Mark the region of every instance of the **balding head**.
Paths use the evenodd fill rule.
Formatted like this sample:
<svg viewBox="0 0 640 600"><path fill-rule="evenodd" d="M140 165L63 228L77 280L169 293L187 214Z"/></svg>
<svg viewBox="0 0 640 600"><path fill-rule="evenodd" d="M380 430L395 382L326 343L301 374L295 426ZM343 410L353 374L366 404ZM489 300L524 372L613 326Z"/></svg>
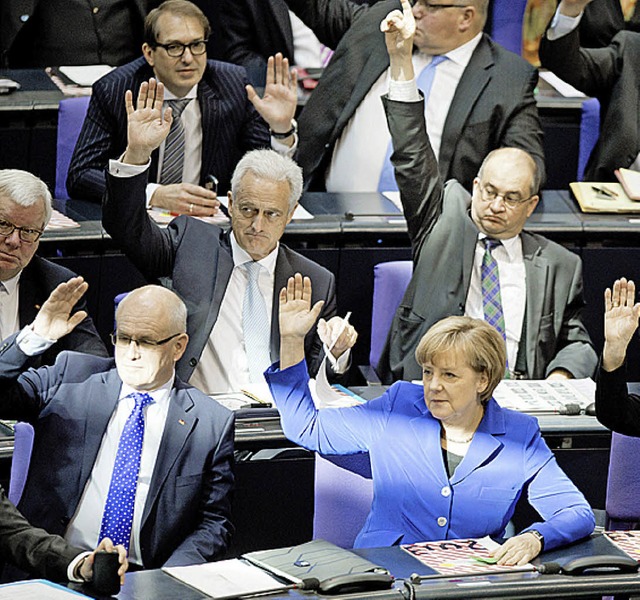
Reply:
<svg viewBox="0 0 640 600"><path fill-rule="evenodd" d="M187 310L181 299L173 292L160 286L148 285L130 292L121 302L116 312L115 352L116 366L122 381L138 390L151 391L165 384L173 377L175 364L183 356L188 340L186 329Z"/></svg>

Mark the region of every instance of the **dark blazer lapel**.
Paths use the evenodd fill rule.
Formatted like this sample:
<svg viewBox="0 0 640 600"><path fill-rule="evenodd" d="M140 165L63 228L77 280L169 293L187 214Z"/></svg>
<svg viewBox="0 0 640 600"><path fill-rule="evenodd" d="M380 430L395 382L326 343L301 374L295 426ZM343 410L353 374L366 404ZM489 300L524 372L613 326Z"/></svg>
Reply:
<svg viewBox="0 0 640 600"><path fill-rule="evenodd" d="M211 294L211 299L209 305L209 310L204 327L207 340L218 317L222 301L234 267L229 238L229 233L227 232L222 234L218 251L217 262L215 266L211 264L212 272L203 273L199 276L201 281L215 281Z"/></svg>
<svg viewBox="0 0 640 600"><path fill-rule="evenodd" d="M541 254L541 249L534 237L523 231L521 235L526 278L526 306L525 310L526 320L526 360L527 370L530 374L535 372L535 367L537 339L541 321L546 293L549 265L547 259Z"/></svg>
<svg viewBox="0 0 640 600"><path fill-rule="evenodd" d="M439 168L443 178L447 178L452 155L456 147L457 141L460 136L470 114L476 103L491 79L494 62L490 47L484 34L464 71L457 87L444 125L439 155Z"/></svg>
<svg viewBox="0 0 640 600"><path fill-rule="evenodd" d="M287 47L283 51L284 56L288 58L291 64L294 64L294 53L293 34L291 26L291 22L288 9L286 4L280 0L267 0L270 6L274 16L273 20L269 22L268 26L277 28L286 42Z"/></svg>
<svg viewBox="0 0 640 600"><path fill-rule="evenodd" d="M216 142L216 138L221 128L219 121L219 102L221 101L217 90L210 84L210 80L215 78L214 72L212 67L208 65L205 75L199 84L197 95L201 113L202 133L203 137L202 144L201 181L211 170L211 165L215 164L214 159L217 152L227 150L224 148L220 148Z"/></svg>
<svg viewBox="0 0 640 600"><path fill-rule="evenodd" d="M293 275L295 271L281 245L278 252L275 269L274 278L273 300L272 311L270 352L272 362L276 360L279 356L279 345L280 341L279 326L279 293L281 289L287 285L288 278Z"/></svg>
<svg viewBox="0 0 640 600"><path fill-rule="evenodd" d="M151 509L167 479L169 473L176 460L182 455L183 449L188 438L197 423L197 415L190 410L194 407L194 402L190 397L189 392L181 381L176 380L170 396L170 403L165 426L159 449L153 474L151 479L149 491L142 517L141 529L145 524ZM175 485L175 481L171 481L171 485Z"/></svg>
<svg viewBox="0 0 640 600"><path fill-rule="evenodd" d="M464 221L462 234L463 246L463 267L462 271L464 290L462 297L466 300L470 283L471 275L473 267L478 234L478 230L476 226L469 215Z"/></svg>
<svg viewBox="0 0 640 600"><path fill-rule="evenodd" d="M20 277L18 306L19 318L19 323L21 328L33 322L43 300L39 296L38 292L41 285L34 275L32 263L29 263L23 270Z"/></svg>
<svg viewBox="0 0 640 600"><path fill-rule="evenodd" d="M86 404L87 410L85 422L85 440L78 494L79 499L92 470L110 419L116 407L122 384L115 368L95 379L87 390L88 400Z"/></svg>

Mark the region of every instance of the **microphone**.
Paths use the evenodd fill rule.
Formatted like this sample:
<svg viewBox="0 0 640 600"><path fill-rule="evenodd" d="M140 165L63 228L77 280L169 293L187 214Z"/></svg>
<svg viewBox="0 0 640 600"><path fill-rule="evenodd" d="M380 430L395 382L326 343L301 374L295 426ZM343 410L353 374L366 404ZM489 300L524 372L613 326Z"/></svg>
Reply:
<svg viewBox="0 0 640 600"><path fill-rule="evenodd" d="M318 578L312 577L302 579L299 583L291 584L274 591L274 590L258 592L243 595L236 597L240 600L274 594L277 591L300 590L317 591L320 586L320 582Z"/></svg>
<svg viewBox="0 0 640 600"><path fill-rule="evenodd" d="M391 217L402 218L403 216L402 212L392 213L383 213L385 212L377 213L355 213L351 211L347 210L344 214L345 221L352 221L356 218L366 217L364 218L373 217L378 217L382 218L387 217Z"/></svg>
<svg viewBox="0 0 640 600"><path fill-rule="evenodd" d="M414 584L419 584L424 581L435 579L455 579L473 577L483 577L491 575L495 575L508 574L516 572L537 572L541 574L559 574L563 572L560 564L552 562L543 563L538 566L533 565L520 567L515 567L470 573L452 574L444 574L422 575L414 573L410 576L410 582Z"/></svg>
<svg viewBox="0 0 640 600"><path fill-rule="evenodd" d="M580 415L582 411L581 406L576 403L567 403L563 407L559 409L558 414L563 415L567 415L571 416Z"/></svg>

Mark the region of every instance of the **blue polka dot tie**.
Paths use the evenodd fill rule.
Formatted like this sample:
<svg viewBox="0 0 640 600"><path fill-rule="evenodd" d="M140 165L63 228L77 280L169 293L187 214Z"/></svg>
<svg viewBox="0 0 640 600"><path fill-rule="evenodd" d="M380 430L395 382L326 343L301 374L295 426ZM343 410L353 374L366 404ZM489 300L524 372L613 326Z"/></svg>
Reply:
<svg viewBox="0 0 640 600"><path fill-rule="evenodd" d="M103 514L99 540L108 537L116 544L121 544L129 551L133 518L136 489L140 465L142 446L144 434L144 407L154 402L150 395L143 393L134 393L129 396L134 398L135 405L126 422L120 438L115 460L112 476Z"/></svg>

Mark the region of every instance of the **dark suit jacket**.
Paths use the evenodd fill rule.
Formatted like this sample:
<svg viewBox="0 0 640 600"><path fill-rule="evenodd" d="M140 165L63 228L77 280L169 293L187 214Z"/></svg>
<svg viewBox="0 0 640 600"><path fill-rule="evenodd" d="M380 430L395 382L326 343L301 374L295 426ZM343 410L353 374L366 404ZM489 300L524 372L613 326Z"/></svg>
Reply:
<svg viewBox="0 0 640 600"><path fill-rule="evenodd" d="M34 424L35 434L29 473L19 507L29 522L61 536L75 512L89 477L109 421L116 407L121 385L113 360L68 352L60 354L54 366L24 371L25 355L18 349L14 336L0 345L0 413L3 417L26 421ZM170 398L170 407L141 523L140 540L144 568L158 568L164 565L183 565L207 562L220 557L226 548L232 529L230 522L230 494L233 484L233 456L234 418L232 413L199 391L176 379Z"/></svg>
<svg viewBox="0 0 640 600"><path fill-rule="evenodd" d="M40 307L59 284L77 276L72 271L45 259L35 255L21 274L19 290L19 320L20 329L33 322ZM107 357L108 353L90 317L88 315L72 332L60 339L58 343L41 355L33 357L29 362L29 366L36 367L53 364L58 354L64 350L69 350L86 353L98 356ZM88 310L84 298L79 301L74 310Z"/></svg>
<svg viewBox="0 0 640 600"><path fill-rule="evenodd" d="M61 537L49 534L43 530L32 526L8 499L3 489L0 486L0 560L9 562L23 570L34 575L55 581L63 581L67 579L66 571L69 564L82 550L69 545Z"/></svg>
<svg viewBox="0 0 640 600"><path fill-rule="evenodd" d="M579 25L581 44L584 47L594 48L607 46L618 32L625 30L640 31L640 9L635 10L630 20L626 23L622 10L620 0L598 0L586 6Z"/></svg>
<svg viewBox="0 0 640 600"><path fill-rule="evenodd" d="M617 34L609 46L599 49L588 49L580 48L579 30L574 31L552 42L544 34L540 48L541 64L589 96L597 97L601 105L601 135L593 150L585 169L584 177L585 181L616 181L614 170L620 167L628 167L636 158L640 149L640 138L638 114L640 83L640 33L623 31Z"/></svg>
<svg viewBox="0 0 640 600"><path fill-rule="evenodd" d="M0 66L12 66L10 60L10 54L17 55L14 46L21 31L25 28L36 11L39 3L45 0L13 0L0 3ZM134 0L133 8L139 18L139 27L141 36L143 22L147 12L147 4L160 4L155 0ZM74 36L81 36L84 32L77 30L73 31L73 24L68 25ZM32 39L23 39L22 44L33 43Z"/></svg>
<svg viewBox="0 0 640 600"><path fill-rule="evenodd" d="M198 100L202 116L202 145L201 186L209 173L215 175L219 182L218 193L225 193L230 187L230 179L236 164L247 150L271 146L268 127L249 101L244 87L247 82L244 69L237 66L215 61L208 61L204 75L198 87ZM109 159L116 159L124 152L127 142L127 120L124 99L125 91L130 88L136 96L141 84L154 76L151 68L142 57L113 71L95 83L87 114L70 165L67 181L67 188L71 196L101 202L105 189L105 169ZM158 150L152 154L150 181L157 182L158 154Z"/></svg>
<svg viewBox="0 0 640 600"><path fill-rule="evenodd" d="M415 360L414 353L420 339L435 322L449 315L464 314L478 232L469 212L471 196L457 181L449 181L443 187L422 117L423 102L406 103L392 102L385 98L384 102L395 151L392 157L412 245L414 274L393 321L389 338L378 367L385 380L422 378L422 370ZM566 369L576 377L589 377L593 375L597 359L582 319L583 305L581 262L578 256L541 236L524 231L521 235L527 287L525 318L526 335L521 341L526 351L526 377L540 380L557 368Z"/></svg>
<svg viewBox="0 0 640 600"><path fill-rule="evenodd" d="M251 82L264 86L268 56L281 52L291 63L295 64L293 35L287 6L284 0L223 0L220 13L221 27L224 32L222 39L224 60L246 67Z"/></svg>
<svg viewBox="0 0 640 600"><path fill-rule="evenodd" d="M289 7L313 30L320 41L336 51L321 79L298 119L300 140L297 158L304 171L307 189L324 190L325 173L330 161L336 141L372 85L389 65L389 58L379 24L389 11L400 6L397 0L384 0L372 6L358 6L345 0L287 0ZM439 159L440 170L444 179L455 178L469 189L483 159L490 150L503 146L515 146L529 151L544 171L542 132L533 93L537 80L537 71L517 55L507 51L484 35L465 70L455 93L444 128ZM377 180L379 172L371 175Z"/></svg>
<svg viewBox="0 0 640 600"><path fill-rule="evenodd" d="M234 266L228 234L218 227L184 215L173 220L166 229L159 229L146 213L144 202L144 191L146 184L146 173L132 178L107 177L107 192L103 209L103 225L116 243L149 281L164 277L171 278L171 285L187 305L188 312L187 331L190 339L186 352L177 365L177 374L187 382L196 366L213 328ZM310 277L313 283L312 304L320 300L325 301L320 317L328 319L336 314L335 277L321 266L280 244L275 270L274 292L271 334L271 360L276 361L279 357L278 295L288 278L298 272ZM322 345L314 326L305 338L305 353L310 365L310 371L316 374L322 359Z"/></svg>
<svg viewBox="0 0 640 600"><path fill-rule="evenodd" d="M601 366L598 370L596 382L596 415L599 421L607 428L627 436L640 436L640 397L636 394L629 394L626 379L626 370L624 366L611 372L607 372Z"/></svg>

